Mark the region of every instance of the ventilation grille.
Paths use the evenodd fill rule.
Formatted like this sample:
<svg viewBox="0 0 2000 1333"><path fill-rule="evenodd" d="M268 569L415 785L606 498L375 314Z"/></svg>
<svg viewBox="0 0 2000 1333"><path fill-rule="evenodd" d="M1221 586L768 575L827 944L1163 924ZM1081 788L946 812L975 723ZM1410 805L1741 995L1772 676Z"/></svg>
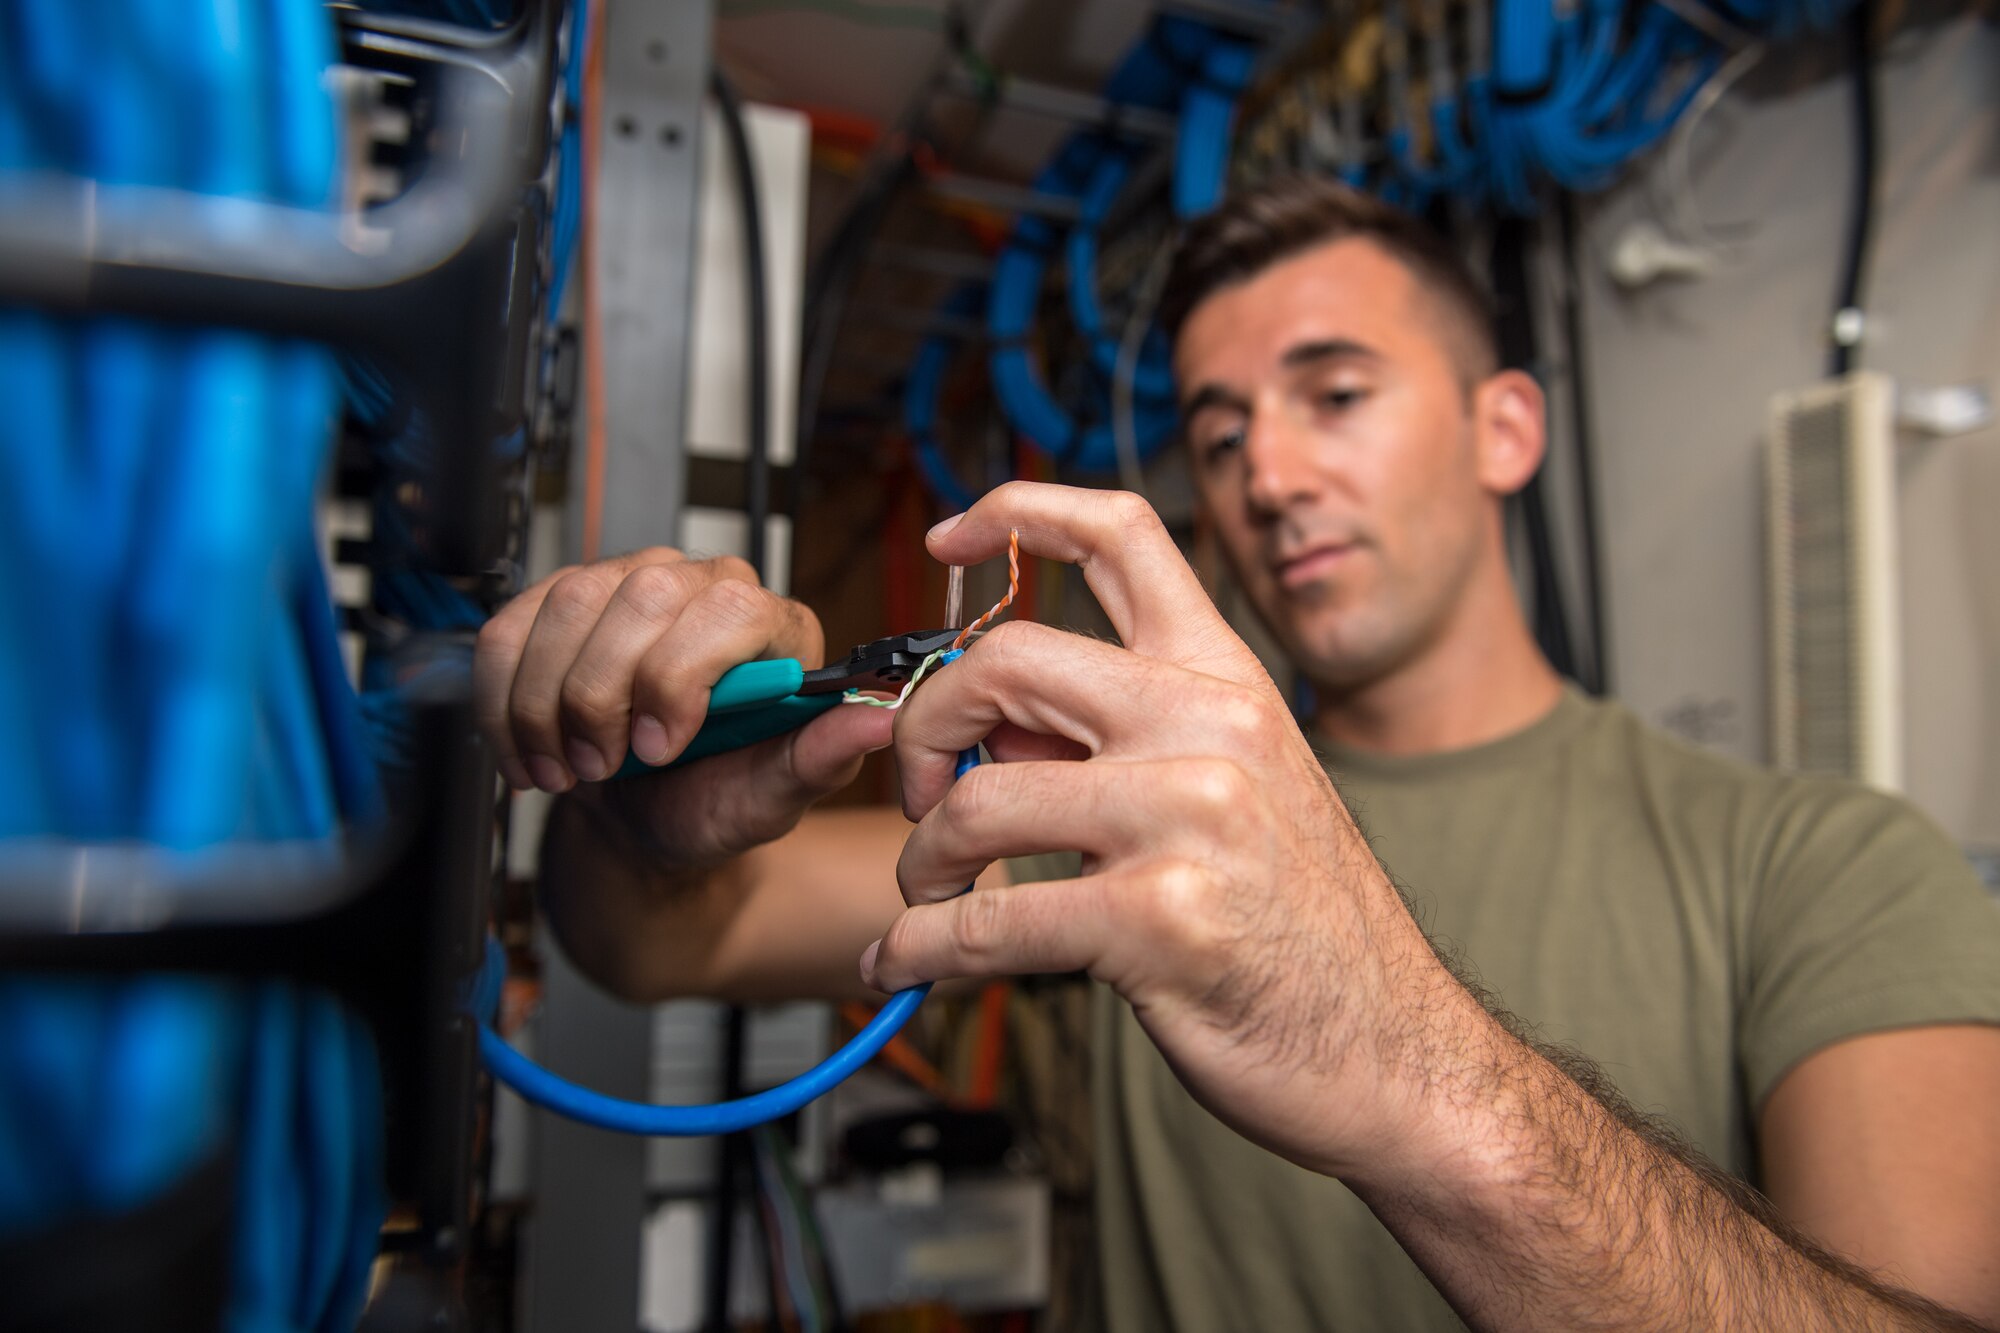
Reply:
<svg viewBox="0 0 2000 1333"><path fill-rule="evenodd" d="M1771 617L1773 756L1782 769L1853 778L1887 790L1901 789L1901 754L1894 513L1894 399L1892 383L1880 375L1862 373L1773 399L1768 447L1769 604Z"/></svg>

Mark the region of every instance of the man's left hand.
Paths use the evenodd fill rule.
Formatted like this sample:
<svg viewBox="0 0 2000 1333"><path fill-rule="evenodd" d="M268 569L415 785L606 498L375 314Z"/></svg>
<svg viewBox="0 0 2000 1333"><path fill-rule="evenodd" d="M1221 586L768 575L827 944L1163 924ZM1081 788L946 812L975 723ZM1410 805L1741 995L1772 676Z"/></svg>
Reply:
<svg viewBox="0 0 2000 1333"><path fill-rule="evenodd" d="M1017 528L1023 553L1077 564L1118 632L1123 648L1031 623L1004 623L914 695L895 729L905 812L917 821L898 873L908 910L863 960L863 977L884 991L942 978L1084 970L1119 991L1194 1095L1240 1132L1305 1166L1339 1175L1394 1154L1425 1087L1426 1048L1487 1018L1437 959L1358 830L1259 660L1221 618L1152 509L1136 496L1018 483L999 488L930 540L931 553L949 564L972 564L1001 554ZM1085 855L1082 877L960 893L981 868L1002 857L1078 849ZM952 781L957 752L984 741L997 760Z"/></svg>

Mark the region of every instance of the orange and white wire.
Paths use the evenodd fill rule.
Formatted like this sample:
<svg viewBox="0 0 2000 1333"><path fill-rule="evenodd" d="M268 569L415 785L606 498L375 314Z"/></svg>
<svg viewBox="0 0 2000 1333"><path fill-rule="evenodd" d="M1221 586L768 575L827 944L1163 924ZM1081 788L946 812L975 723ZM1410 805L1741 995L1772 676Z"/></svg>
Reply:
<svg viewBox="0 0 2000 1333"><path fill-rule="evenodd" d="M852 688L844 693L842 702L859 704L892 710L899 709L907 700L923 677L949 653L961 652L975 632L982 630L1013 604L1018 592L1020 572L1018 548L1018 530L1010 530L1009 553L1009 583L1006 592L998 602L970 624L963 628L949 647L935 651L927 656L893 699L873 698Z"/></svg>
<svg viewBox="0 0 2000 1333"><path fill-rule="evenodd" d="M1008 555L1009 565L1009 584L1006 592L996 604L962 630L952 644L952 648L962 650L967 644L974 633L983 629L1014 602L1019 589L1020 575L1018 529L1010 530Z"/></svg>

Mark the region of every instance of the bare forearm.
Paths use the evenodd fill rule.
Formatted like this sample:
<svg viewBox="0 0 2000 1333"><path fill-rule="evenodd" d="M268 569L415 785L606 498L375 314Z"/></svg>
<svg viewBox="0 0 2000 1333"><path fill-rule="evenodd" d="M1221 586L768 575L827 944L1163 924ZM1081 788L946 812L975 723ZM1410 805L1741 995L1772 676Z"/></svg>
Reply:
<svg viewBox="0 0 2000 1333"><path fill-rule="evenodd" d="M1754 1191L1727 1176L1622 1104L1592 1067L1575 1057L1539 1051L1482 1014L1461 1018L1453 1056L1427 1105L1440 1109L1420 1133L1454 1145L1432 1170L1356 1182L1356 1188L1471 1326L1490 1329L1755 1327L1762 1329L1977 1329L1977 1325L1913 1295L1882 1285L1796 1236Z"/></svg>
<svg viewBox="0 0 2000 1333"><path fill-rule="evenodd" d="M551 812L541 854L540 901L544 915L564 952L584 971L613 994L636 1001L658 1001L679 995L712 993L706 973L715 938L724 923L717 906L733 897L726 882L737 868L729 866L676 870L608 803L602 789L584 789L558 800Z"/></svg>
<svg viewBox="0 0 2000 1333"><path fill-rule="evenodd" d="M711 866L678 866L672 849L650 844L617 806L619 795L593 792L564 798L553 813L543 851L542 902L558 940L579 966L613 992L642 1002L694 995L742 1002L873 997L855 968L861 950L893 920L899 903L893 866L907 826L898 812L885 808L809 813L790 834Z"/></svg>

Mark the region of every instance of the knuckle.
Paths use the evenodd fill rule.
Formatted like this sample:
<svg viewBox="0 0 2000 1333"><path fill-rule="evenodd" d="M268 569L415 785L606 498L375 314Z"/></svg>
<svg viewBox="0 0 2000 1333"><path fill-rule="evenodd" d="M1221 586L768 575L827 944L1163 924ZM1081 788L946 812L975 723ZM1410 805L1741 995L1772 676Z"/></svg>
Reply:
<svg viewBox="0 0 2000 1333"><path fill-rule="evenodd" d="M952 915L950 935L952 947L960 958L975 961L987 956L1001 937L1004 926L1002 892L990 891L976 891L955 903L957 909Z"/></svg>
<svg viewBox="0 0 2000 1333"><path fill-rule="evenodd" d="M699 595L706 612L722 623L732 626L753 625L768 618L773 618L780 601L751 580L726 578L712 584Z"/></svg>
<svg viewBox="0 0 2000 1333"><path fill-rule="evenodd" d="M1252 785L1246 772L1237 763L1227 758L1215 757L1188 761L1177 781L1178 788L1197 805L1211 811L1232 813L1247 807L1253 796Z"/></svg>
<svg viewBox="0 0 2000 1333"><path fill-rule="evenodd" d="M800 652L816 665L824 660L824 629L815 613L805 603L789 597L777 597L773 594L774 599L780 606L783 619L799 631Z"/></svg>
<svg viewBox="0 0 2000 1333"><path fill-rule="evenodd" d="M916 954L921 947L920 925L910 912L905 911L884 934L882 941L881 958L906 959Z"/></svg>
<svg viewBox="0 0 2000 1333"><path fill-rule="evenodd" d="M576 729L590 730L610 721L623 711L624 700L610 683L596 673L583 670L572 670L563 682L560 694L560 711L564 723Z"/></svg>
<svg viewBox="0 0 2000 1333"><path fill-rule="evenodd" d="M1007 779L1000 765L982 764L955 780L942 802L945 817L948 822L962 826L978 824L1004 804L1004 789Z"/></svg>
<svg viewBox="0 0 2000 1333"><path fill-rule="evenodd" d="M1265 743L1270 739L1271 715L1267 702L1248 689L1240 687L1227 687L1210 704L1211 715L1236 752L1263 754Z"/></svg>
<svg viewBox="0 0 2000 1333"><path fill-rule="evenodd" d="M1015 507L1032 499L1038 488L1037 483L1019 479L1011 479L992 490L988 499L1004 511Z"/></svg>
<svg viewBox="0 0 2000 1333"><path fill-rule="evenodd" d="M1212 878L1207 868L1189 860L1174 858L1160 862L1149 877L1146 913L1152 932L1184 949L1203 951L1217 945L1220 933L1211 907Z"/></svg>
<svg viewBox="0 0 2000 1333"><path fill-rule="evenodd" d="M1011 665L1023 656L1035 652L1034 646L1048 630L1045 626L1029 621L1005 620L980 635L979 646L989 663L1000 665Z"/></svg>
<svg viewBox="0 0 2000 1333"><path fill-rule="evenodd" d="M1147 532L1164 527L1153 505L1143 497L1131 491L1108 492L1107 501L1112 522L1120 531L1128 533Z"/></svg>
<svg viewBox="0 0 2000 1333"><path fill-rule="evenodd" d="M510 614L513 608L511 604L480 627L475 637L474 652L476 660L495 662L518 655L525 639L518 615Z"/></svg>
<svg viewBox="0 0 2000 1333"><path fill-rule="evenodd" d="M641 617L649 621L669 621L679 612L686 600L688 579L681 566L673 564L648 564L633 570L620 585L619 596L626 600Z"/></svg>
<svg viewBox="0 0 2000 1333"><path fill-rule="evenodd" d="M732 555L723 555L706 562L718 582L734 581L748 584L754 587L762 587L756 570L746 559Z"/></svg>
<svg viewBox="0 0 2000 1333"><path fill-rule="evenodd" d="M576 569L560 578L552 585L543 605L545 612L565 621L594 620L615 590L609 574L600 567L588 566Z"/></svg>

